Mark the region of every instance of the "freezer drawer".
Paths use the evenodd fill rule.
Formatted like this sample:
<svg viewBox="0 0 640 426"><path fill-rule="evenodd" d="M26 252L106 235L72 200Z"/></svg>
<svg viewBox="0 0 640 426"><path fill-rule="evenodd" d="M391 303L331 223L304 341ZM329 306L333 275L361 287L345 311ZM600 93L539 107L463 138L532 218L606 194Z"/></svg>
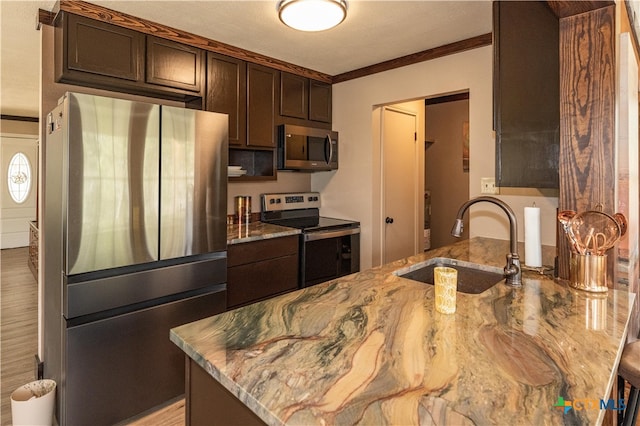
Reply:
<svg viewBox="0 0 640 426"><path fill-rule="evenodd" d="M63 418L60 424L77 425L101 425L114 424L163 403L184 393L184 354L169 339L169 330L174 327L222 312L226 309L226 288L223 284L210 293L153 307L148 309L66 329L66 382L63 388L62 402Z"/></svg>
<svg viewBox="0 0 640 426"><path fill-rule="evenodd" d="M77 277L67 277L64 287L64 301L63 312L66 320L118 308L129 307L134 304L147 302L151 300L176 294L199 289L215 284L221 284L226 282L227 261L225 252L207 254L205 259L159 268L139 271L85 281L77 281Z"/></svg>

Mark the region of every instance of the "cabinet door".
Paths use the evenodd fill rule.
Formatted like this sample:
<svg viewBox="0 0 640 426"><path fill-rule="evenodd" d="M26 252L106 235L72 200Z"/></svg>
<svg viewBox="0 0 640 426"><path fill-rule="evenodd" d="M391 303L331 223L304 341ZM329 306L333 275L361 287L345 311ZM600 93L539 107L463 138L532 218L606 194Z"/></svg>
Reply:
<svg viewBox="0 0 640 426"><path fill-rule="evenodd" d="M202 80L203 76L203 51L197 48L189 46L152 36L147 36L146 69L146 82L167 87L191 91L199 95L203 88Z"/></svg>
<svg viewBox="0 0 640 426"><path fill-rule="evenodd" d="M66 24L66 37L59 38L60 31L57 31L57 41L63 44L56 47L62 51L62 69L58 71L61 75L58 76L60 81L67 81L74 77L86 81L100 81L100 76L109 77L136 82L142 82L143 68L144 35L137 32L72 14L65 14L63 18L63 29Z"/></svg>
<svg viewBox="0 0 640 426"><path fill-rule="evenodd" d="M279 71L258 65L249 63L247 67L247 146L275 148L276 129L275 122L279 76Z"/></svg>
<svg viewBox="0 0 640 426"><path fill-rule="evenodd" d="M209 52L208 56L206 109L210 111L229 114L229 144L239 146L246 145L246 62L241 60Z"/></svg>
<svg viewBox="0 0 640 426"><path fill-rule="evenodd" d="M230 245L228 249L227 292L227 304L229 309L271 297L298 288L299 263L298 250L298 235L283 237Z"/></svg>
<svg viewBox="0 0 640 426"><path fill-rule="evenodd" d="M559 21L544 1L495 1L494 6L494 126L496 133L496 178L498 186L507 187L558 188L560 109L559 86Z"/></svg>
<svg viewBox="0 0 640 426"><path fill-rule="evenodd" d="M307 78L283 72L281 73L280 94L280 114L284 116L307 119L308 115L308 101L309 83Z"/></svg>
<svg viewBox="0 0 640 426"><path fill-rule="evenodd" d="M313 80L309 80L309 120L331 123L332 119L332 87L330 84Z"/></svg>

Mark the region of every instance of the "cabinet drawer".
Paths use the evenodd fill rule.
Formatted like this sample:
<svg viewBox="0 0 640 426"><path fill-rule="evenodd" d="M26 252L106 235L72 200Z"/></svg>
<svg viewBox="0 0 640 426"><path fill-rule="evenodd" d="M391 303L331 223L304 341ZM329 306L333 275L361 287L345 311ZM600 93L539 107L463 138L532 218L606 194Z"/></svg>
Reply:
<svg viewBox="0 0 640 426"><path fill-rule="evenodd" d="M237 266L274 258L281 257L298 253L298 235L263 240L259 241L236 244L228 246L227 260L229 268Z"/></svg>
<svg viewBox="0 0 640 426"><path fill-rule="evenodd" d="M184 391L184 353L169 340L169 329L223 312L225 308L225 291L223 290L172 302L95 322L68 328L66 332L66 386L63 390L66 418L61 424L78 425L115 424L181 395Z"/></svg>
<svg viewBox="0 0 640 426"><path fill-rule="evenodd" d="M274 296L281 293L297 289L298 269L298 255L293 255L233 267L228 269L227 298L227 306L231 308Z"/></svg>

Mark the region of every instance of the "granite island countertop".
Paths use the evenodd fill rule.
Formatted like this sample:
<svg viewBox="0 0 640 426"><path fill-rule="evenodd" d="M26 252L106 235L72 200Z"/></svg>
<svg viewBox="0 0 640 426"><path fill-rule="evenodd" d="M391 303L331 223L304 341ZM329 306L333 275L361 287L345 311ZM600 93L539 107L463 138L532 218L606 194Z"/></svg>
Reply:
<svg viewBox="0 0 640 426"><path fill-rule="evenodd" d="M412 267L433 257L448 257L502 268L508 241L476 238L267 300L172 329L170 339L265 422L272 425L356 424L371 425L453 424L457 425L514 424L601 424L605 410L593 409L567 410L554 406L560 396L566 401L608 399L626 335L634 294L612 289L603 295L577 291L536 272L524 272L522 288L510 288L502 282L479 295L457 293L457 313L448 316L435 312L433 286L398 277L392 272Z"/></svg>

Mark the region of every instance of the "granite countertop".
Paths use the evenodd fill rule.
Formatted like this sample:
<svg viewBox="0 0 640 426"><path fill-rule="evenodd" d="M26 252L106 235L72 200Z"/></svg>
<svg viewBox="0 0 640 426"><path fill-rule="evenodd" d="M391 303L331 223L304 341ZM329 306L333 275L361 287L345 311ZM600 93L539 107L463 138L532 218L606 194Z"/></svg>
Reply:
<svg viewBox="0 0 640 426"><path fill-rule="evenodd" d="M270 425L373 424L458 424L600 424L606 411L597 409L567 410L554 406L561 396L565 401L609 399L635 295L622 290L609 290L605 295L580 292L535 271L524 272L522 288L513 288L501 283L478 295L457 293L457 313L448 316L435 312L433 286L398 277L392 273L438 256L503 267L508 241L476 238L241 308L172 329L171 340L264 421Z"/></svg>
<svg viewBox="0 0 640 426"><path fill-rule="evenodd" d="M271 224L260 222L252 222L247 225L245 224L239 224L227 225L227 244L231 245L248 242L299 234L302 232L298 229Z"/></svg>

